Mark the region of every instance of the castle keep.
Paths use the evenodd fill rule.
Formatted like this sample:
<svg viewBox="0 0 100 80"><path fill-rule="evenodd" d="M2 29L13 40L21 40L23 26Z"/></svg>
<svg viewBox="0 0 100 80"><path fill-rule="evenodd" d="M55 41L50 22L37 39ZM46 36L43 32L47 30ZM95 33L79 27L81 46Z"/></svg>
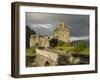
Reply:
<svg viewBox="0 0 100 80"><path fill-rule="evenodd" d="M68 26L65 25L63 21L54 31L54 35L52 36L57 36L59 38L57 39L65 42L67 42L65 43L69 42L69 30Z"/></svg>

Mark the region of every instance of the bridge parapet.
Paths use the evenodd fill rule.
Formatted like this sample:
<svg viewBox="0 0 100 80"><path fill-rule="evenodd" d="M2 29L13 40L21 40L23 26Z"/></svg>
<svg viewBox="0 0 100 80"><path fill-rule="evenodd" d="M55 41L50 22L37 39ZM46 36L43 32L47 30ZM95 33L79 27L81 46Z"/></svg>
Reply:
<svg viewBox="0 0 100 80"><path fill-rule="evenodd" d="M58 55L53 52L50 51L45 49L44 50L38 49L36 49L36 54L38 54L42 56L46 57L54 61L57 61Z"/></svg>

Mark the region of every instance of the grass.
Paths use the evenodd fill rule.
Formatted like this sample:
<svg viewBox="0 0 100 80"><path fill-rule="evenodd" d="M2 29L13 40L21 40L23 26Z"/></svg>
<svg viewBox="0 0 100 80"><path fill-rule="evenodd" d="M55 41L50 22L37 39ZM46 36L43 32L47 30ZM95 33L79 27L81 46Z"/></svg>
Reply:
<svg viewBox="0 0 100 80"><path fill-rule="evenodd" d="M34 48L27 48L26 51L26 56L34 56L34 55L36 52L36 48L32 47Z"/></svg>

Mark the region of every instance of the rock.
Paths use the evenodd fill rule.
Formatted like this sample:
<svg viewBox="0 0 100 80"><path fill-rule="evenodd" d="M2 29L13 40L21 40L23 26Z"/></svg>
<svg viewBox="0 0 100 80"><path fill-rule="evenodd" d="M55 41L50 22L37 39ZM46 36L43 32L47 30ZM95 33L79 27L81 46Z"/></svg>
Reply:
<svg viewBox="0 0 100 80"><path fill-rule="evenodd" d="M67 56L63 55L59 55L58 60L57 58L58 65L65 65L69 64Z"/></svg>

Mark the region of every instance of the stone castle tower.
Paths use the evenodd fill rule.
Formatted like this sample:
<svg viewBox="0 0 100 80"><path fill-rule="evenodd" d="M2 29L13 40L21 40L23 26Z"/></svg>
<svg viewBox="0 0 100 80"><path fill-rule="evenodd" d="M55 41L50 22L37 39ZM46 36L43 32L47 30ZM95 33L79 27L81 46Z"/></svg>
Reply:
<svg viewBox="0 0 100 80"><path fill-rule="evenodd" d="M54 34L53 35L58 37L58 39L67 43L69 42L69 30L68 26L65 25L63 21L61 24L60 22L60 25L54 30Z"/></svg>

